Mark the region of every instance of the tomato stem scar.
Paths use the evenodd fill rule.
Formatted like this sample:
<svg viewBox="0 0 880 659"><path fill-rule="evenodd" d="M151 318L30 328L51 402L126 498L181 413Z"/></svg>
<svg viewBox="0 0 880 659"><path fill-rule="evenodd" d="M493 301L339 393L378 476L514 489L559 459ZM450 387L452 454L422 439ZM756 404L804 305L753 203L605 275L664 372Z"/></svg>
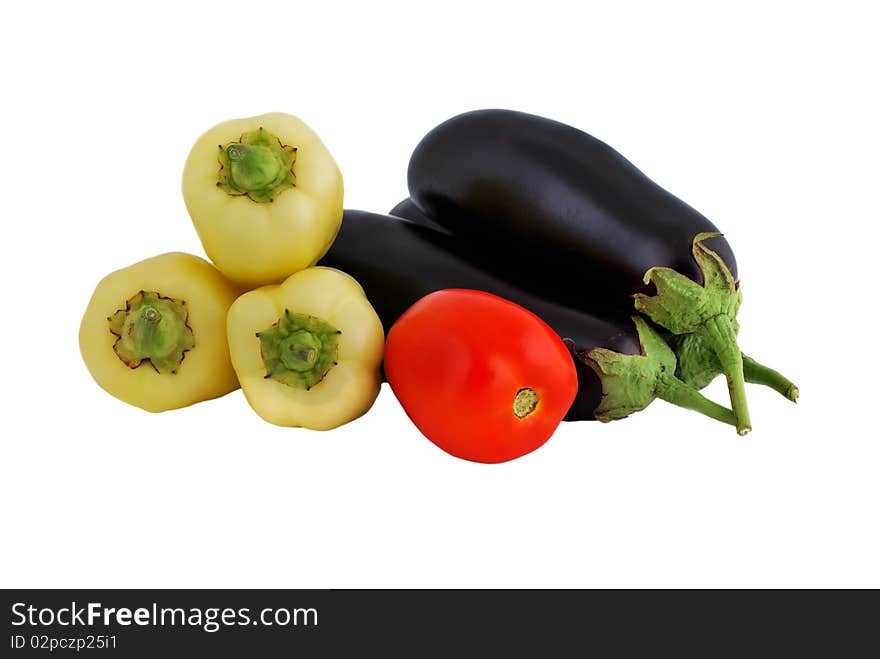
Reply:
<svg viewBox="0 0 880 659"><path fill-rule="evenodd" d="M532 413L538 405L539 399L537 392L533 389L526 387L518 390L514 399L513 406L513 410L516 417L522 419Z"/></svg>

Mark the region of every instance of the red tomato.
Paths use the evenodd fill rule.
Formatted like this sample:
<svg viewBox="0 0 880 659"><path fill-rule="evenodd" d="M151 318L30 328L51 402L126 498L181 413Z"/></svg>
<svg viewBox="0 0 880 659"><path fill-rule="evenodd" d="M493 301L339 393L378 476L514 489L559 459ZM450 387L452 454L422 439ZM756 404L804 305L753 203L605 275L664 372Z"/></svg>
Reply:
<svg viewBox="0 0 880 659"><path fill-rule="evenodd" d="M558 335L536 315L512 302L481 291L450 288L427 295L405 312L390 330L386 343L385 372L391 387L411 420L426 437L453 456L479 462L496 463L511 460L533 451L547 441L570 407L577 392L577 377L572 357Z"/></svg>

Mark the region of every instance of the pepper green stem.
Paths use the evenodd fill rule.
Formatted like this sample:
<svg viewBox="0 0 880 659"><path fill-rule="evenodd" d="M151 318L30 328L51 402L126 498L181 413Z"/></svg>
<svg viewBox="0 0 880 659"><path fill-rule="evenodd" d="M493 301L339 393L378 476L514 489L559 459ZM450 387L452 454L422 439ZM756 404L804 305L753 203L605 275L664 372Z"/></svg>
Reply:
<svg viewBox="0 0 880 659"><path fill-rule="evenodd" d="M762 364L743 354L742 357L744 378L747 382L767 386L773 389L791 401L796 403L799 396L799 391L798 387L777 371Z"/></svg>
<svg viewBox="0 0 880 659"><path fill-rule="evenodd" d="M256 334L260 341L262 358L266 369L266 379L270 378L289 386L308 390L320 382L336 364L340 331L328 323L318 318L285 310L284 315L271 327Z"/></svg>
<svg viewBox="0 0 880 659"><path fill-rule="evenodd" d="M120 360L133 369L148 361L158 373L177 373L186 352L195 346L194 335L188 324L188 314L184 302L165 297L155 292L140 291L126 302L125 308L117 311L108 320L110 332L118 338L113 347Z"/></svg>
<svg viewBox="0 0 880 659"><path fill-rule="evenodd" d="M722 370L726 378L733 412L736 417L737 432L743 436L752 430L746 397L742 355L736 340L736 333L729 317L725 315L718 315L707 320L697 331L707 342L717 356Z"/></svg>
<svg viewBox="0 0 880 659"><path fill-rule="evenodd" d="M646 407L657 398L701 413L716 420L735 426L736 422L733 412L703 397L698 390L675 377L676 365L675 355L657 331L640 317L633 317L641 345L641 355L626 355L603 348L594 349L585 353L575 350L572 340L565 340L566 344L575 355L589 365L599 377L603 391L601 400L594 412L596 419L605 422L623 418Z"/></svg>
<svg viewBox="0 0 880 659"><path fill-rule="evenodd" d="M219 146L220 152L219 157L220 167L217 185L228 194L234 196L246 195L255 202L272 202L277 195L287 189L294 187L296 182L293 167L295 163L297 148L282 144L278 138L261 127L256 131L243 134L238 141Z"/></svg>
<svg viewBox="0 0 880 659"><path fill-rule="evenodd" d="M282 164L279 158L268 148L261 146L249 146L245 144L232 144L225 150L230 163L230 180L239 189L249 191L259 190L266 187L277 178L282 168Z"/></svg>

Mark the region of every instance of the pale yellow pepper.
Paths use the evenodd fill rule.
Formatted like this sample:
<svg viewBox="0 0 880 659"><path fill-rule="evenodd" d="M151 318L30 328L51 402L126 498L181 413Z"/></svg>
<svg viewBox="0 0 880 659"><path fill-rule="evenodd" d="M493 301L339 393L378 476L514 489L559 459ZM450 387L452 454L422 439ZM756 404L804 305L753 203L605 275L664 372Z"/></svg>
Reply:
<svg viewBox="0 0 880 659"><path fill-rule="evenodd" d="M238 382L231 364L225 330L227 312L240 291L213 266L201 258L183 253L168 253L145 260L110 274L98 284L82 319L79 335L81 354L90 373L100 386L118 399L151 412L158 412L187 406L197 402L221 396L238 388Z"/></svg>
<svg viewBox="0 0 880 659"><path fill-rule="evenodd" d="M183 172L183 195L187 208L207 254L224 275L235 282L249 288L281 281L293 273L315 264L329 248L339 229L343 210L343 180L336 162L314 131L298 118L281 112L223 122L201 136L191 150Z"/></svg>
<svg viewBox="0 0 880 659"><path fill-rule="evenodd" d="M279 286L268 286L243 294L229 309L227 330L232 361L247 400L262 418L273 424L325 430L337 427L362 415L371 407L379 391L381 380L379 371L384 347L383 327L360 285L350 276L332 268L313 267L294 274Z"/></svg>

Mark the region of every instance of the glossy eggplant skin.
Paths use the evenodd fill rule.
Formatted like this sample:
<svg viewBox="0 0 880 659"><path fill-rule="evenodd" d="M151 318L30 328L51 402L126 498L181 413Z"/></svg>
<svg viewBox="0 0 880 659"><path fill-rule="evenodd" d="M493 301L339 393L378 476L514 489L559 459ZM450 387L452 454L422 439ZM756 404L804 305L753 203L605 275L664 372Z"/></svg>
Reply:
<svg viewBox="0 0 880 659"><path fill-rule="evenodd" d="M511 283L479 265L479 260L467 252L469 247L445 233L398 218L354 210L345 210L340 231L333 245L319 264L336 268L354 277L362 286L387 331L410 306L429 293L448 288L465 288L486 291L515 302L539 316L563 338L572 340L577 351L586 351L602 346L625 355L641 354L641 347L635 327L627 314L608 317L600 317L554 302ZM598 375L579 358L572 354L577 370L579 385L578 395L565 420L591 420L601 397L602 390Z"/></svg>
<svg viewBox="0 0 880 659"><path fill-rule="evenodd" d="M624 305L617 304L601 295L593 296L584 288L581 277L575 277L570 273L537 273L531 268L523 268L523 257L515 251L505 251L497 252L492 249L479 248L477 241L466 237L455 236L454 246L462 257L469 259L483 269L491 272L521 288L539 293L560 304L586 310L590 313L601 315L619 315L625 311ZM389 215L406 219L418 225L429 227L449 236L455 235L442 224L427 216L411 199L407 197L389 211ZM444 217L446 225L455 226L456 222Z"/></svg>
<svg viewBox="0 0 880 659"><path fill-rule="evenodd" d="M429 227L439 232L451 235L453 234L441 224L428 217L412 200L408 197L400 202L391 209L388 214L395 217L407 219L416 224ZM489 262L484 255L481 260Z"/></svg>
<svg viewBox="0 0 880 659"><path fill-rule="evenodd" d="M508 110L480 110L453 117L430 131L417 146L409 162L408 181L411 198L421 212L456 235L480 245L486 257L494 258L503 270L518 263L520 269L557 285L557 299L576 300L584 297L632 310L632 294L650 291L642 280L648 268L665 265L702 284L702 275L691 254L695 235L718 230L706 217L652 181L613 148L575 128L545 118ZM724 238L713 238L705 244L720 255L736 279L736 264L732 250Z"/></svg>

